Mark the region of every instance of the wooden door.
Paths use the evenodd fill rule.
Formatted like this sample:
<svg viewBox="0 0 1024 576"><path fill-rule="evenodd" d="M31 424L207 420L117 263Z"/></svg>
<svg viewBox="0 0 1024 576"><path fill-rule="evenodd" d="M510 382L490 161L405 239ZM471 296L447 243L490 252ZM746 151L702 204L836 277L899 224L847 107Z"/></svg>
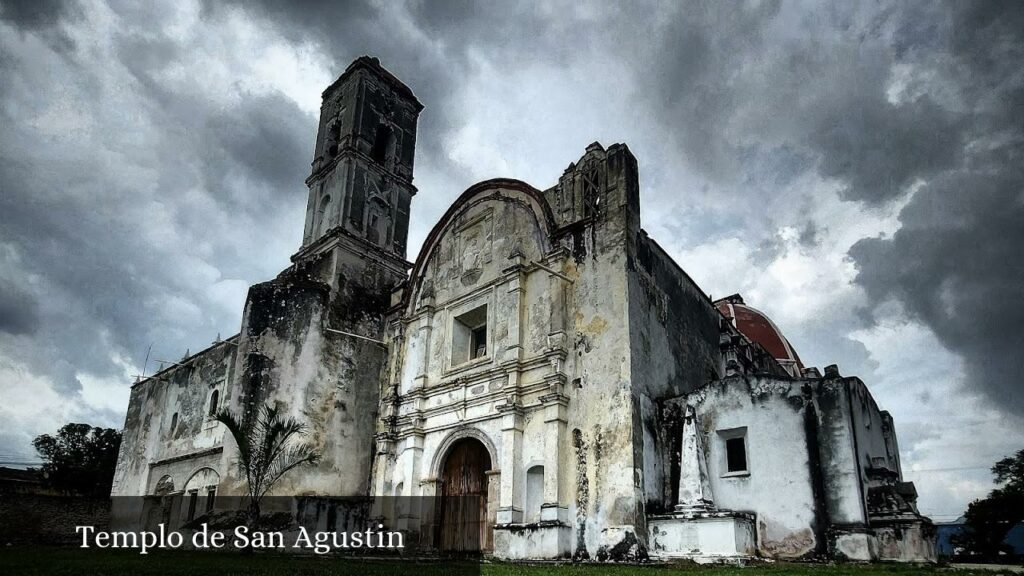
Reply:
<svg viewBox="0 0 1024 576"><path fill-rule="evenodd" d="M491 549L491 527L486 519L488 485L486 473L491 467L490 456L485 446L477 440L468 438L457 442L450 449L444 463L442 481L441 524L439 548L444 552L473 553Z"/></svg>

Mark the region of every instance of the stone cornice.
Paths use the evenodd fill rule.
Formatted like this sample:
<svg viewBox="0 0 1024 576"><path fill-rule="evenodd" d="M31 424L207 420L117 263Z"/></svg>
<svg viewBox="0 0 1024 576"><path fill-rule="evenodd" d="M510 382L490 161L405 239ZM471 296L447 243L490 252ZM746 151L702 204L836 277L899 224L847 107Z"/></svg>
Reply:
<svg viewBox="0 0 1024 576"><path fill-rule="evenodd" d="M154 467L187 460L218 454L223 452L223 446L218 446L212 448L196 452L181 455L155 461L149 463L149 467Z"/></svg>

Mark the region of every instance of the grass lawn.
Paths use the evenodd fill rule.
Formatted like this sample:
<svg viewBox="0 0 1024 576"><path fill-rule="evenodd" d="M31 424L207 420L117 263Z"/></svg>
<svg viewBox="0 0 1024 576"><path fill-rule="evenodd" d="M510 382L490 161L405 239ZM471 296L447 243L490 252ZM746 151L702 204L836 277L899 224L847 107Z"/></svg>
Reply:
<svg viewBox="0 0 1024 576"><path fill-rule="evenodd" d="M303 556L288 554L247 554L179 551L155 551L143 556L131 551L42 547L9 546L0 548L0 573L13 576L50 575L85 576L94 575L182 575L250 576L275 575L430 576L436 575L485 576L624 576L632 574L663 576L706 574L717 576L740 575L744 576L821 574L849 576L932 574L968 575L969 571L952 571L943 568L885 564L865 565L758 564L741 567L734 566L650 565L543 564L531 565L498 563L464 564L457 569L450 563L373 562L324 556ZM992 571L977 571L976 574L1000 574Z"/></svg>

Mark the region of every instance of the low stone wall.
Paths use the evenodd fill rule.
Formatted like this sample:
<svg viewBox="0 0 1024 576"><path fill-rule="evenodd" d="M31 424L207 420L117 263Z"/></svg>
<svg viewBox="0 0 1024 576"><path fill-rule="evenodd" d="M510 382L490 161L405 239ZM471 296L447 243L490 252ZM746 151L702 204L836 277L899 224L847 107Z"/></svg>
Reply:
<svg viewBox="0 0 1024 576"><path fill-rule="evenodd" d="M75 526L82 525L96 526L98 530L104 530L109 526L110 514L110 498L71 497L27 494L23 495L5 494L0 499L0 545L20 543L70 544L76 542L78 537L75 533Z"/></svg>

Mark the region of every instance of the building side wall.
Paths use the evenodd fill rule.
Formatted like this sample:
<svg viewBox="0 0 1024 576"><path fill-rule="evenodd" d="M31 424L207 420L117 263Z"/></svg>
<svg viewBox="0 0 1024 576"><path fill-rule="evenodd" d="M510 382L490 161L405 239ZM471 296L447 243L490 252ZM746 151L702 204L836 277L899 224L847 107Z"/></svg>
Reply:
<svg viewBox="0 0 1024 576"><path fill-rule="evenodd" d="M853 420L848 383L841 379L816 380L814 397L819 419L819 436L820 458L826 491L825 503L831 525L845 530L862 531L867 527L865 481L859 462L856 434L858 427Z"/></svg>
<svg viewBox="0 0 1024 576"><path fill-rule="evenodd" d="M233 410L247 419L255 416L263 406L276 406L285 417L294 417L308 427L303 438L320 457L317 464L285 476L271 490L276 495L354 496L368 494L374 433L382 372L386 362L386 348L365 338L381 338L387 293L396 280L387 273L374 274L365 263L343 266L347 252L340 250L323 255L317 267L294 267L274 280L251 287L244 314L238 363L239 384L231 405ZM226 481L229 493L245 493L244 480L230 467ZM225 462L236 459L234 442L226 443ZM325 277L334 279L336 288L320 280Z"/></svg>
<svg viewBox="0 0 1024 576"><path fill-rule="evenodd" d="M183 365L164 370L134 386L131 392L112 492L112 496L137 496L150 494L155 481L151 468L160 462L176 459L189 459L192 455L204 453L223 445L224 428L209 414L212 391L217 390L221 407L233 392L233 369L236 357L236 347L229 341L212 347L185 360ZM188 479L180 474L173 478L176 489L180 490ZM171 423L177 413L177 424L172 431Z"/></svg>
<svg viewBox="0 0 1024 576"><path fill-rule="evenodd" d="M657 406L664 400L693 392L721 375L721 355L718 348L720 314L698 287L655 242L640 231L630 252L628 272L632 383L639 414L639 429L635 434L641 441L637 460L643 463L644 499L647 508L656 510L669 496L661 434L663 417Z"/></svg>
<svg viewBox="0 0 1024 576"><path fill-rule="evenodd" d="M806 411L801 382L754 376L729 378L712 384L690 397L689 401L696 406L706 457L711 488L715 504L719 509L755 513L756 517L757 545L761 554L774 558L797 558L813 554L819 545L823 531L817 514L813 481L812 442L808 441L805 419ZM730 473L727 468L725 438L732 432L744 428L748 473Z"/></svg>

